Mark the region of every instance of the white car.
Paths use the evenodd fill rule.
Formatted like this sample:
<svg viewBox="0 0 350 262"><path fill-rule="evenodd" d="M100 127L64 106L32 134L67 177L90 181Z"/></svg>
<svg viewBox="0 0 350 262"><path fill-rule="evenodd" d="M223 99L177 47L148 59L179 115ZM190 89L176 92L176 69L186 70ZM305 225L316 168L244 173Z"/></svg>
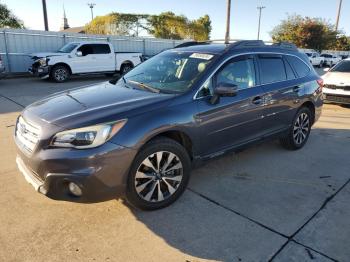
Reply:
<svg viewBox="0 0 350 262"><path fill-rule="evenodd" d="M328 71L322 78L324 82L323 92L324 96L324 100L330 102L335 103L346 104L350 104L350 58L343 60L336 65L332 69L326 68L325 71Z"/></svg>
<svg viewBox="0 0 350 262"><path fill-rule="evenodd" d="M322 56L324 59L324 65L326 65L330 67L331 67L341 61L343 59L339 56L338 56L331 54L330 54L325 53L321 54L321 58Z"/></svg>
<svg viewBox="0 0 350 262"><path fill-rule="evenodd" d="M36 76L43 78L48 78L48 77L57 82L63 82L69 79L70 75L75 74L81 74L104 73L108 75L112 75L117 72L124 74L140 63L142 62L142 53L134 52L115 52L113 45L107 42L100 42L92 41L90 42L74 42L66 44L56 52L52 53L35 53L30 55L34 62L29 69L29 72Z"/></svg>
<svg viewBox="0 0 350 262"><path fill-rule="evenodd" d="M324 63L324 57L321 57L319 53L315 52L306 52L305 54L307 55L309 59L311 64L314 66L322 67Z"/></svg>

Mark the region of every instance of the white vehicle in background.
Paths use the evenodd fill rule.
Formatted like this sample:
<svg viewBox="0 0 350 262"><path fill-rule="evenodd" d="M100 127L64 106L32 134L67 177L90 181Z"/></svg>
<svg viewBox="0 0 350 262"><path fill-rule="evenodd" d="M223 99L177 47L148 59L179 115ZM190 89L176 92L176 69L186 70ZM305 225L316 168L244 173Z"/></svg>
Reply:
<svg viewBox="0 0 350 262"><path fill-rule="evenodd" d="M336 65L332 69L327 68L323 69L328 72L322 76L324 83L323 92L325 101L328 102L344 104L350 104L350 58L343 60Z"/></svg>
<svg viewBox="0 0 350 262"><path fill-rule="evenodd" d="M338 56L331 54L324 53L320 55L322 56L321 57L325 58L324 59L324 65L326 65L330 67L331 67L336 64L343 59L339 56Z"/></svg>
<svg viewBox="0 0 350 262"><path fill-rule="evenodd" d="M57 82L63 82L69 79L70 75L75 74L83 74L104 73L107 75L112 75L117 72L124 74L140 63L142 62L142 53L134 52L116 52L111 44L107 42L100 42L92 41L90 42L76 42L68 43L56 52L50 53L35 53L30 55L34 62L29 69L29 72L36 76L43 78L48 78L48 77Z"/></svg>
<svg viewBox="0 0 350 262"><path fill-rule="evenodd" d="M310 63L314 66L322 67L324 63L324 58L320 56L321 55L317 52L305 52L305 53L308 57L310 61Z"/></svg>

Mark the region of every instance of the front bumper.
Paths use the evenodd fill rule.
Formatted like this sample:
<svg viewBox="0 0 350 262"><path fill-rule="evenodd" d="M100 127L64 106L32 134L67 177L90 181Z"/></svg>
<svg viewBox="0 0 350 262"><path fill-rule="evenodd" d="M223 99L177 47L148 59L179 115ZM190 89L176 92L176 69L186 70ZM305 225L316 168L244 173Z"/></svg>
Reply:
<svg viewBox="0 0 350 262"><path fill-rule="evenodd" d="M344 89L349 87L340 87L335 89L328 88L324 88L323 91L323 97L325 102L335 103L344 104L350 104L350 90L346 90Z"/></svg>
<svg viewBox="0 0 350 262"><path fill-rule="evenodd" d="M50 66L32 66L28 68L28 72L33 75L37 77L48 77L50 73Z"/></svg>
<svg viewBox="0 0 350 262"><path fill-rule="evenodd" d="M82 150L77 150L65 148L47 149L36 150L31 156L21 151L20 144L16 142L18 147L16 160L18 168L24 176L27 181L33 186L35 190L43 194L52 199L88 203L99 202L117 198L124 195L129 168L136 154L135 150L116 145L108 142L97 148ZM73 182L79 186L82 191L82 195L79 198L71 194L68 189L69 182Z"/></svg>

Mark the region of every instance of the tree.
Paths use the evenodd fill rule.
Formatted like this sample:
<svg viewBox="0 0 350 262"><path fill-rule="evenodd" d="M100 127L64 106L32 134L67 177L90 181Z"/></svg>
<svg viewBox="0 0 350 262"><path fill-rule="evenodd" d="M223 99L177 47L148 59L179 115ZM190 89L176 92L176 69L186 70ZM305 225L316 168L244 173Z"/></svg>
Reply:
<svg viewBox="0 0 350 262"><path fill-rule="evenodd" d="M5 4L0 3L0 28L24 28L23 22L16 17L8 8Z"/></svg>
<svg viewBox="0 0 350 262"><path fill-rule="evenodd" d="M332 50L343 51L350 51L350 38L344 35L341 35L337 37L335 42L331 47L330 49Z"/></svg>
<svg viewBox="0 0 350 262"><path fill-rule="evenodd" d="M305 48L314 49L320 51L325 49L329 49L333 46L336 41L336 38L339 32L335 30L333 25L319 18L302 17L298 15L293 15L282 21L280 25L276 26L271 33L272 39L275 41L286 41L291 42L295 44L300 48Z"/></svg>
<svg viewBox="0 0 350 262"><path fill-rule="evenodd" d="M208 15L206 15L195 20L190 20L186 17L182 15L176 15L172 12L165 12L158 15L136 14L113 13L103 16L98 16L88 24L85 27L86 33L96 34L119 35L138 36L140 31L143 30L156 37L170 39L184 39L189 38L201 41L208 40L212 28L210 19Z"/></svg>

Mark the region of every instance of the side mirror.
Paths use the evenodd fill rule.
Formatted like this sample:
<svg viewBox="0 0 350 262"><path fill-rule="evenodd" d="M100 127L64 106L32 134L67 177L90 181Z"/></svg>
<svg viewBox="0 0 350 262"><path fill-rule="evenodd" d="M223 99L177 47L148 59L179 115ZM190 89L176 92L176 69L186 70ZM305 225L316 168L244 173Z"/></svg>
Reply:
<svg viewBox="0 0 350 262"><path fill-rule="evenodd" d="M228 97L228 96L232 97L237 95L238 90L238 86L234 84L230 83L219 83L214 89L214 94L211 98L210 102L213 104L219 103L218 102L220 97Z"/></svg>
<svg viewBox="0 0 350 262"><path fill-rule="evenodd" d="M331 69L329 68L324 68L323 71L325 72L327 72Z"/></svg>
<svg viewBox="0 0 350 262"><path fill-rule="evenodd" d="M76 54L77 57L82 57L83 55L81 51L77 51Z"/></svg>

